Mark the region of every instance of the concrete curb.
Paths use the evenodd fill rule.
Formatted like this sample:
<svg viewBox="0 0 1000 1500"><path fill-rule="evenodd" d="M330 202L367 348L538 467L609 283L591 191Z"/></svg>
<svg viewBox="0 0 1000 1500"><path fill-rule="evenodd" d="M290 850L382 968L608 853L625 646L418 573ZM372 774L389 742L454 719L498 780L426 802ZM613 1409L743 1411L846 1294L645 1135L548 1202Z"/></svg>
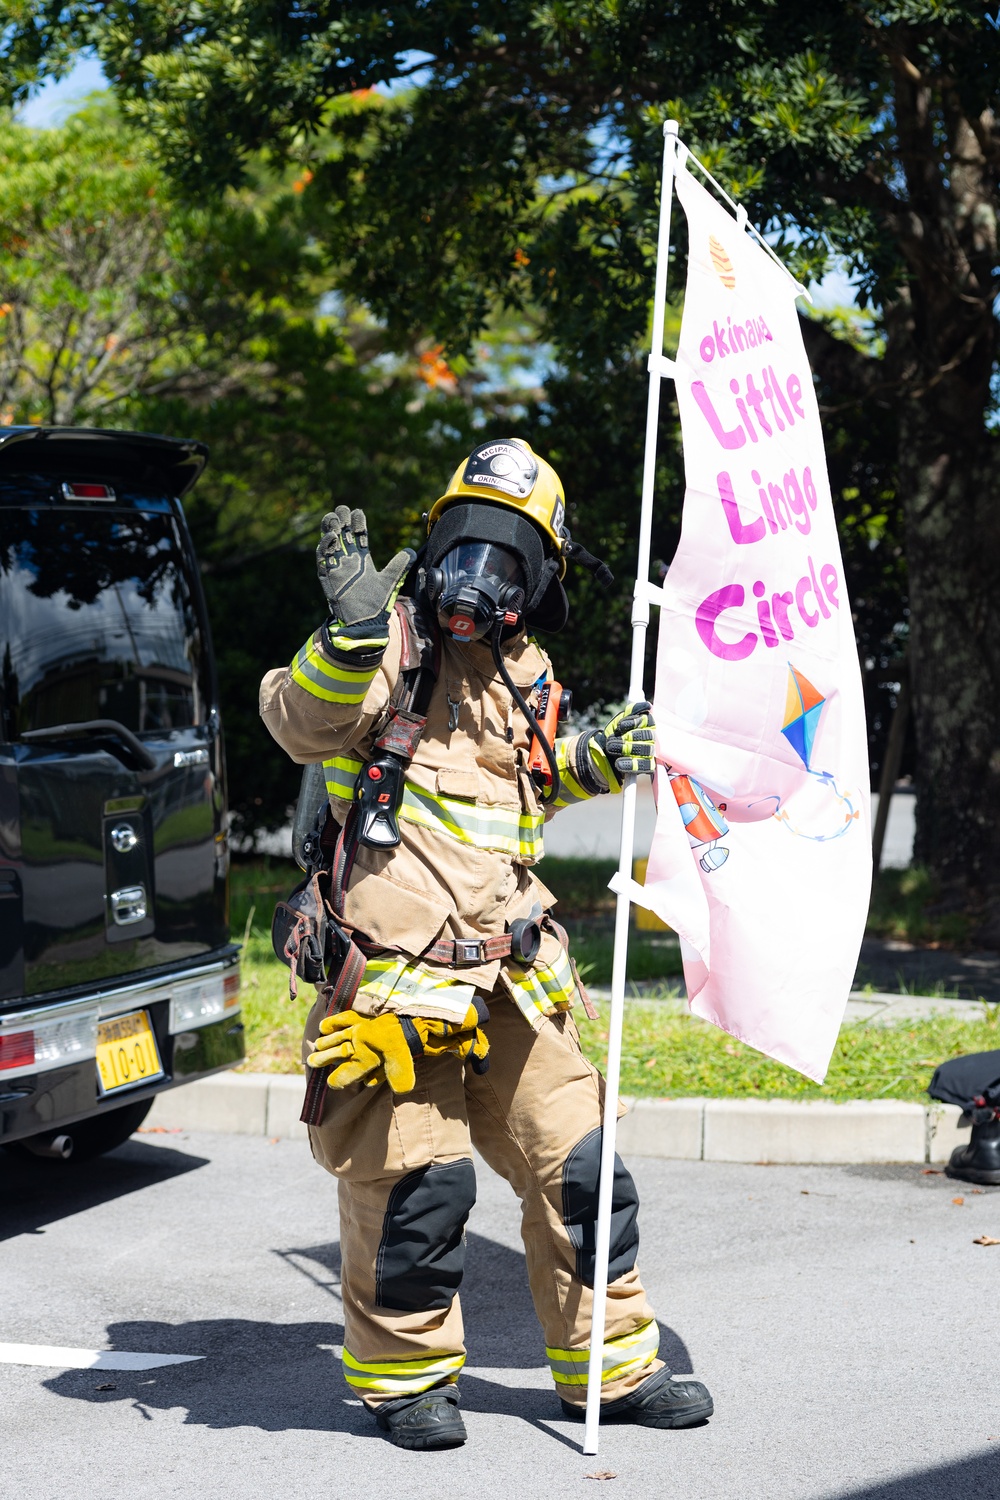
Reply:
<svg viewBox="0 0 1000 1500"><path fill-rule="evenodd" d="M625 1098L628 1112L618 1123L618 1148L625 1155L717 1161L800 1164L945 1163L956 1145L966 1144L968 1137L958 1126L960 1111L954 1106L882 1100L844 1102L698 1098L676 1099ZM307 1130L298 1119L305 1085L301 1076L224 1073L158 1094L144 1130L183 1129L307 1139Z"/></svg>

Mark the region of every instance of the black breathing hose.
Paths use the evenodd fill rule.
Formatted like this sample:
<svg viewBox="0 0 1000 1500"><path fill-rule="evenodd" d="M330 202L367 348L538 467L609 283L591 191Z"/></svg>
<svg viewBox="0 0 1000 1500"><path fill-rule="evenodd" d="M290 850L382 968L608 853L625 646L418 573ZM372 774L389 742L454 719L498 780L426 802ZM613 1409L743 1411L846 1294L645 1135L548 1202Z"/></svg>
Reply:
<svg viewBox="0 0 1000 1500"><path fill-rule="evenodd" d="M530 707L511 677L504 663L501 650L501 637L504 624L502 612L498 617L491 638L493 659L501 678L527 721L532 732L538 738L553 778L547 793L539 791L543 805L549 805L558 797L560 789L560 776L555 754Z"/></svg>

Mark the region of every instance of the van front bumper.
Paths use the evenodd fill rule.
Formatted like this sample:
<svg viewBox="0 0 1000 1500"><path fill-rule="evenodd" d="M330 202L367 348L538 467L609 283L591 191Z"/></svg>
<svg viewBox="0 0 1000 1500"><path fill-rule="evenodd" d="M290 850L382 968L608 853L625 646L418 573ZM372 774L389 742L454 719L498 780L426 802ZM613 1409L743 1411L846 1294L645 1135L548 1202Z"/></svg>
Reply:
<svg viewBox="0 0 1000 1500"><path fill-rule="evenodd" d="M35 1002L0 1016L0 1144L50 1131L152 1096L166 1089L237 1065L245 1055L242 1020L240 1016L238 955L231 948L221 960L187 968L177 975L108 987L93 995L47 1004ZM149 1017L163 1071L162 1075L102 1094L96 1061L98 1027L102 1022L142 1009Z"/></svg>

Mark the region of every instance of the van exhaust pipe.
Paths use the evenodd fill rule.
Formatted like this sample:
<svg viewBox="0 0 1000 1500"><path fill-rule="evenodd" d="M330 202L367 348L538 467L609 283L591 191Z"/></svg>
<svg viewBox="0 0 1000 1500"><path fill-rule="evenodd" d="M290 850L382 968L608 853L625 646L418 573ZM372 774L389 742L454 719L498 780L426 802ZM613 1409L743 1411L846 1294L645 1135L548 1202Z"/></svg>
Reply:
<svg viewBox="0 0 1000 1500"><path fill-rule="evenodd" d="M61 1133L49 1138L41 1137L29 1138L23 1141L23 1145L34 1155L42 1158L67 1160L72 1156L74 1145L72 1135Z"/></svg>

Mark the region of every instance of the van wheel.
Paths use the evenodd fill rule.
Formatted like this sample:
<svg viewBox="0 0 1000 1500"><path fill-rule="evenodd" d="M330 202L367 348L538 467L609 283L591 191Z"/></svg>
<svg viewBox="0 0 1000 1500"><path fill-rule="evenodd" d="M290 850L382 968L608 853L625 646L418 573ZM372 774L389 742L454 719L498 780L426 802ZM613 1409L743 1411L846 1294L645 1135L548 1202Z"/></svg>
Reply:
<svg viewBox="0 0 1000 1500"><path fill-rule="evenodd" d="M153 1098L146 1098L74 1123L55 1131L49 1131L8 1144L6 1149L19 1156L41 1158L64 1163L84 1162L114 1149L125 1142L140 1126L152 1107Z"/></svg>

